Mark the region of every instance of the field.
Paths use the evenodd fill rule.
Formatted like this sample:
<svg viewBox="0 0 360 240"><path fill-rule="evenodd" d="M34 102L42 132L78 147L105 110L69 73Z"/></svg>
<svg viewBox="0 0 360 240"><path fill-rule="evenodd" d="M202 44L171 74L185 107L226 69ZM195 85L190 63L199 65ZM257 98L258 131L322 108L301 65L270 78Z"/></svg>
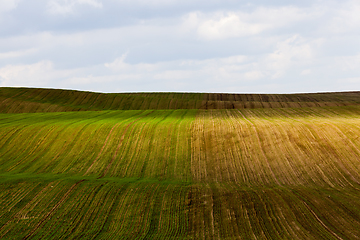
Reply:
<svg viewBox="0 0 360 240"><path fill-rule="evenodd" d="M356 105L360 105L360 92L327 93L307 94L232 94L210 93L114 93L108 94L89 92L73 91L57 89L15 88L0 88L0 113L21 113L44 112L90 111L109 110L140 110L187 109L244 109L267 108L288 108L311 107L341 106Z"/></svg>
<svg viewBox="0 0 360 240"><path fill-rule="evenodd" d="M0 88L0 239L360 239L360 92L285 95L257 94L147 93L103 94L65 90Z"/></svg>

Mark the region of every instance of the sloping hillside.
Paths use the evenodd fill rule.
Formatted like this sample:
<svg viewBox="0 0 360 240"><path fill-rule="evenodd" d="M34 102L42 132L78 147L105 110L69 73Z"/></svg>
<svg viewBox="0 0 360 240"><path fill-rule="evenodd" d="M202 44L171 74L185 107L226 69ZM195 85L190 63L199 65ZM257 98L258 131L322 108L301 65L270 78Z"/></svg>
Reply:
<svg viewBox="0 0 360 240"><path fill-rule="evenodd" d="M324 106L339 106L356 105L360 104L360 92L328 93L306 94L233 94L207 93L108 93L80 92L82 91L51 89L20 88L0 88L0 113L7 113L36 112L51 112L105 110L136 110L159 109L234 109L275 108L321 107Z"/></svg>
<svg viewBox="0 0 360 240"><path fill-rule="evenodd" d="M0 113L0 239L359 239L360 234L360 106L357 102L357 93L277 95L186 94L178 93L105 94L58 90L26 89L12 89L2 88L2 97L22 102L24 108L15 107L5 111L18 113ZM167 109L153 109L149 102L174 101L235 102L235 97L242 97L245 103L245 97L251 101L261 99L262 107L251 109ZM129 96L133 99L143 99L143 106L149 106L144 110L108 110L116 106L111 96L123 97ZM46 112L18 114L27 111L26 104L36 101L40 104L49 104L47 108L28 108L33 110ZM56 98L51 95L41 96L42 92L58 93ZM290 100L296 98L298 106L290 107ZM324 102L335 106L323 106ZM9 96L17 91L18 95Z"/></svg>

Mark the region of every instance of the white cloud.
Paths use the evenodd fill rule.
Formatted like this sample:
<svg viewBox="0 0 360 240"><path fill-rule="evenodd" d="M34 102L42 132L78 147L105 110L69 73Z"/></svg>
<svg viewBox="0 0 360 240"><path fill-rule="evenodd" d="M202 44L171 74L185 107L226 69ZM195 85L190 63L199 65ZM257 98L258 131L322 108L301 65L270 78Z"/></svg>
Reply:
<svg viewBox="0 0 360 240"><path fill-rule="evenodd" d="M24 56L32 54L36 52L38 50L34 48L29 49L16 51L4 52L0 52L0 59L17 58L24 57Z"/></svg>
<svg viewBox="0 0 360 240"><path fill-rule="evenodd" d="M128 53L124 53L121 57L115 59L113 62L109 63L105 63L104 66L114 71L124 70L130 68L128 67L132 67L130 65L124 62L126 58Z"/></svg>
<svg viewBox="0 0 360 240"><path fill-rule="evenodd" d="M96 8L102 8L103 6L102 2L98 0L49 0L48 4L47 5L47 9L48 13L53 14L67 14L75 12L75 8L81 5L87 5Z"/></svg>
<svg viewBox="0 0 360 240"><path fill-rule="evenodd" d="M0 69L0 86L25 86L48 87L56 87L64 84L68 87L91 90L85 86L95 84L100 85L106 83L113 87L101 89L112 93L115 89L130 90L136 86L142 86L143 90L149 90L154 91L161 86L159 90L179 91L189 89L195 89L210 83L216 86L226 85L230 87L245 81L258 79L262 77L262 73L255 71L250 71L245 56L233 56L225 58L198 60L180 60L161 62L150 64L141 63L135 64L130 64L126 62L126 54L124 54L112 62L101 65L82 68L60 70L56 69L51 61L42 61L34 64L20 65L8 65ZM126 86L120 87L126 82Z"/></svg>
<svg viewBox="0 0 360 240"><path fill-rule="evenodd" d="M317 11L293 7L267 8L261 7L249 13L241 11L220 11L209 13L204 13L199 11L190 13L183 17L183 23L182 28L184 32L187 28L188 31L195 31L198 37L205 40L218 40L236 37L243 37L257 35L265 31L291 25L291 24L305 20L308 21L323 14Z"/></svg>
<svg viewBox="0 0 360 240"><path fill-rule="evenodd" d="M201 38L209 40L218 39L224 39L234 37L240 37L258 34L267 28L265 24L248 23L241 20L239 15L232 13L226 13L224 14L220 14L216 16L211 19L206 19L200 22L198 26L197 33L199 36Z"/></svg>
<svg viewBox="0 0 360 240"><path fill-rule="evenodd" d="M343 78L338 80L338 83L354 83L359 84L360 82L360 77L356 77L352 78Z"/></svg>
<svg viewBox="0 0 360 240"><path fill-rule="evenodd" d="M56 79L63 78L73 73L73 71L66 70L60 71L53 69L53 63L49 61L43 61L32 64L16 65L8 65L4 67L0 68L0 86L29 86L46 87L56 82Z"/></svg>
<svg viewBox="0 0 360 240"><path fill-rule="evenodd" d="M353 33L355 31L359 31L360 27L360 2L357 0L351 0L349 1L344 1L340 6L334 13L334 15L327 25L326 28L328 32L335 34Z"/></svg>
<svg viewBox="0 0 360 240"><path fill-rule="evenodd" d="M254 64L251 63L251 60L244 56L240 55L223 58L218 58L199 60L177 60L173 61L159 62L152 64L145 64L141 63L137 64L130 64L125 62L126 58L126 53L111 63L105 63L104 66L112 70L115 78L124 79L124 74L131 79L137 79L138 82L143 82L142 86L147 82L157 82L159 87L159 82L163 83L162 87L166 87L170 89L169 91L183 91L187 88L197 88L201 85L203 89L206 85L211 84L215 86L226 86L233 89L240 84L261 79L266 76L259 70L254 70Z"/></svg>
<svg viewBox="0 0 360 240"><path fill-rule="evenodd" d="M107 63L104 64L105 67L113 71L114 72L127 72L131 71L140 72L150 72L156 70L158 66L156 65L158 64L152 64L142 63L134 64L132 65L125 62L126 56L127 58L128 53L126 53L121 56L121 57L115 59L113 62Z"/></svg>
<svg viewBox="0 0 360 240"><path fill-rule="evenodd" d="M302 75L308 75L312 73L311 69L306 69L302 71L301 74Z"/></svg>
<svg viewBox="0 0 360 240"><path fill-rule="evenodd" d="M307 64L311 63L313 56L313 52L311 44L304 39L296 35L277 44L277 49L266 57L265 62L269 71L273 72L272 77L277 78L283 76L287 69L295 64L306 62Z"/></svg>
<svg viewBox="0 0 360 240"><path fill-rule="evenodd" d="M263 92L269 89L273 92L290 91L312 91L331 90L331 86L339 86L338 80L358 90L360 71L360 48L358 42L360 30L360 2L356 0L334 1L305 1L304 3L280 1L266 2L253 2L248 5L231 0L193 0L118 0L40 0L32 2L17 0L0 0L0 19L5 21L0 30L0 82L2 86L30 86L72 88L99 91L204 91ZM96 18L91 14L80 14L76 17L71 18L71 24L62 18L53 18L44 12L56 15L70 15L91 8L105 10L96 12ZM22 11L32 5L36 6L24 15Z"/></svg>
<svg viewBox="0 0 360 240"><path fill-rule="evenodd" d="M0 0L0 12L5 12L10 11L16 8L18 5L20 1L21 0Z"/></svg>
<svg viewBox="0 0 360 240"><path fill-rule="evenodd" d="M260 71L249 71L251 72L246 72L244 75L245 78L251 80L256 80L262 78L264 76L262 72Z"/></svg>
<svg viewBox="0 0 360 240"><path fill-rule="evenodd" d="M342 71L345 72L350 72L356 70L358 70L360 65L360 54L355 54L357 55L349 56L336 56L332 58L332 60L337 69Z"/></svg>

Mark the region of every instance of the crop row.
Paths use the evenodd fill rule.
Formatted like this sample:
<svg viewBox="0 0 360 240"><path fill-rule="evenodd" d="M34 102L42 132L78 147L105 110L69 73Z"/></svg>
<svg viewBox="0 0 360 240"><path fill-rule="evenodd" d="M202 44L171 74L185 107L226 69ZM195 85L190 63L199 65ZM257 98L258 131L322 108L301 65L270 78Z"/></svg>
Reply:
<svg viewBox="0 0 360 240"><path fill-rule="evenodd" d="M208 111L192 110L122 111L55 113L12 114L0 114L0 173L63 174L63 173L82 176L141 178L152 178L162 180L206 182L235 182L242 185L275 186L299 185L328 186L357 186L360 182L360 138L359 106L336 108L270 109L248 110L214 110Z"/></svg>
<svg viewBox="0 0 360 240"><path fill-rule="evenodd" d="M193 176L196 180L205 182L212 181L221 182L226 181L252 185L299 185L334 186L357 185L359 181L359 168L360 142L358 138L360 131L358 116L349 114L347 118L339 116L336 110L326 109L312 113L313 109L280 109L282 110L236 111L230 110L203 112L198 115L192 126L192 161L191 165ZM300 118L299 114L304 114Z"/></svg>
<svg viewBox="0 0 360 240"><path fill-rule="evenodd" d="M228 94L206 93L101 93L74 91L72 90L47 89L6 88L0 88L0 113L48 112L80 111L99 110L137 110L160 109L243 109L266 108L290 108L313 107L339 106L356 105L360 104L358 92L340 93L304 94Z"/></svg>
<svg viewBox="0 0 360 240"><path fill-rule="evenodd" d="M99 112L60 113L14 115L2 114L1 127L0 159L2 172L53 173L65 173L85 175L94 175L120 177L139 177L176 178L180 180L190 178L189 164L185 160L190 158L190 137L189 126L196 113L192 110L180 111L121 111Z"/></svg>
<svg viewBox="0 0 360 240"><path fill-rule="evenodd" d="M360 235L360 197L357 191L350 188L313 188L309 187L293 188L289 187L285 188L279 187L248 188L233 184L195 184L185 185L166 183L126 181L120 182L97 180L53 180L45 178L20 178L2 181L0 195L0 239L7 239L202 239L212 238L219 239L358 239Z"/></svg>
<svg viewBox="0 0 360 240"><path fill-rule="evenodd" d="M143 110L0 114L0 239L358 239L360 235L360 197L359 193L360 175L360 106L355 106L341 107L282 108L203 110Z"/></svg>

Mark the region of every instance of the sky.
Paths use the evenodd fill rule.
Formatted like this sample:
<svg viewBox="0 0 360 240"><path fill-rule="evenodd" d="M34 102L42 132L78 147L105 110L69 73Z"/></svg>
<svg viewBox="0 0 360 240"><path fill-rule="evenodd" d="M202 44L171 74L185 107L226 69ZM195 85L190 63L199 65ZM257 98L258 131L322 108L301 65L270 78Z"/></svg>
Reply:
<svg viewBox="0 0 360 240"><path fill-rule="evenodd" d="M250 0L46 0L0 0L0 87L34 87L71 89L101 92L217 92L240 93L291 93L349 91L360 91L360 0Z"/></svg>

